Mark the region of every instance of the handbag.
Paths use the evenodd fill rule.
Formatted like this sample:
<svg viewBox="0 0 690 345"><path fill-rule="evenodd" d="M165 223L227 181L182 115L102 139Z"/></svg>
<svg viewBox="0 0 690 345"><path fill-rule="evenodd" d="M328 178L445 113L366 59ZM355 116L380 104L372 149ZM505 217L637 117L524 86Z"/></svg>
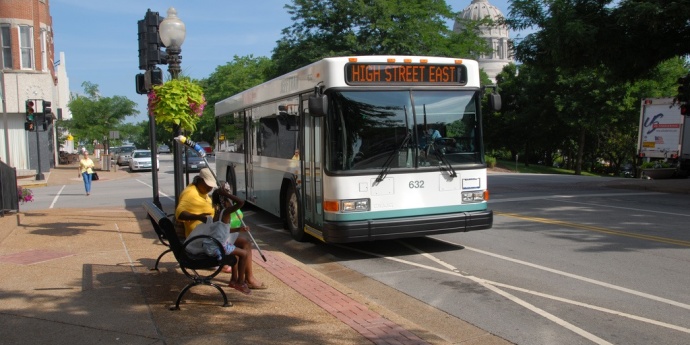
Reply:
<svg viewBox="0 0 690 345"><path fill-rule="evenodd" d="M92 175L92 180L95 181L99 180L99 177L97 173L95 172L93 172Z"/></svg>

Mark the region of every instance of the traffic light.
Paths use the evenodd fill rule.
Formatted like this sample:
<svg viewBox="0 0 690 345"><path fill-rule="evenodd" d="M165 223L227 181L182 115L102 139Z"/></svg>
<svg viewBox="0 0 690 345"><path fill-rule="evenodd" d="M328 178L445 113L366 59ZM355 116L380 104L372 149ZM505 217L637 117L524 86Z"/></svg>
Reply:
<svg viewBox="0 0 690 345"><path fill-rule="evenodd" d="M34 121L35 108L35 104L33 100L26 100L25 104L26 106L26 114L28 121Z"/></svg>
<svg viewBox="0 0 690 345"><path fill-rule="evenodd" d="M148 91L145 84L145 75L142 73L140 73L135 76L135 85L137 94L146 94L149 92Z"/></svg>
<svg viewBox="0 0 690 345"><path fill-rule="evenodd" d="M678 78L678 94L676 100L680 106L680 110L682 115L690 116L690 73L684 77Z"/></svg>
<svg viewBox="0 0 690 345"><path fill-rule="evenodd" d="M163 84L163 77L161 69L157 68L147 70L145 73L140 73L135 76L135 80L136 92L139 94L146 94L152 90L153 85L159 85Z"/></svg>
<svg viewBox="0 0 690 345"><path fill-rule="evenodd" d="M28 131L33 131L35 130L34 123L33 121L29 121L25 122L25 130Z"/></svg>
<svg viewBox="0 0 690 345"><path fill-rule="evenodd" d="M138 49L139 61L139 70L145 70L148 68L147 49L148 45L147 36L147 28L145 20L138 20L138 41L139 45Z"/></svg>
<svg viewBox="0 0 690 345"><path fill-rule="evenodd" d="M159 68L155 68L147 72L150 73L150 78L151 86L155 85L159 85L163 84L163 74L161 69Z"/></svg>
<svg viewBox="0 0 690 345"><path fill-rule="evenodd" d="M167 55L164 51L160 50L165 47L162 42L159 35L159 24L164 18L160 16L158 12L153 12L149 9L148 9L143 20L138 20L139 62L139 69L146 70L158 64L167 64Z"/></svg>
<svg viewBox="0 0 690 345"><path fill-rule="evenodd" d="M160 38L159 31L160 22L165 18L160 16L158 12L153 12L148 10L144 19L147 27L147 44L148 42L147 57L149 66L160 64L167 64L167 55L164 51L160 50L165 47Z"/></svg>
<svg viewBox="0 0 690 345"><path fill-rule="evenodd" d="M46 115L53 113L52 112L51 106L52 102L44 100L42 100L42 102L43 114Z"/></svg>

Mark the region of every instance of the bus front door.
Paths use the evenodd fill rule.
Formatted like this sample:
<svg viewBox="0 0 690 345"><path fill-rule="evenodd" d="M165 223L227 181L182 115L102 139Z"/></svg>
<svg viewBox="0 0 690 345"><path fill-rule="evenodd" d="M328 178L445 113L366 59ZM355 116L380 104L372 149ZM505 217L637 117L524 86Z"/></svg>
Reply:
<svg viewBox="0 0 690 345"><path fill-rule="evenodd" d="M256 149L256 133L257 127L254 119L252 115L252 111L248 109L245 115L246 121L245 125L249 127L246 132L247 136L245 139L246 143L245 156L246 192L246 199L252 202L256 202L256 197L254 191L254 171L253 166L254 158L257 154ZM258 124L258 119L256 121Z"/></svg>
<svg viewBox="0 0 690 345"><path fill-rule="evenodd" d="M303 128L302 132L304 137L303 144L302 187L302 197L304 213L304 230L311 235L323 240L321 233L323 222L323 209L322 205L323 201L322 188L321 184L323 171L322 166L322 131L323 117L311 117L308 111L308 95L304 95L302 100Z"/></svg>

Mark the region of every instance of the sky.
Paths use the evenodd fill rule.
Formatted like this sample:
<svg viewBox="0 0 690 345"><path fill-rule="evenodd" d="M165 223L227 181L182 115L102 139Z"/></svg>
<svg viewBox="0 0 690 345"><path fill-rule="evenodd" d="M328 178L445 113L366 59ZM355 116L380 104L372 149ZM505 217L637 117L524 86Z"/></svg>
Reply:
<svg viewBox="0 0 690 345"><path fill-rule="evenodd" d="M139 70L137 28L137 22L143 19L148 8L166 18L168 8L173 7L177 10L177 15L186 25L186 37L181 49L181 64L182 74L197 79L207 78L218 67L232 61L234 56L269 56L281 36L281 31L291 25L290 16L284 6L291 0L258 0L250 1L228 0L170 0L166 1L146 0L90 1L80 0L50 0L50 7L53 23L55 56L57 61L61 52L65 54L64 61L60 61L66 68L71 93L83 93L82 83L87 82L98 85L102 97L124 96L138 104L139 115L128 117L125 122L135 123L146 120L146 96L137 94L135 90L135 75L144 72ZM510 0L488 0L491 4L497 7L504 15L508 14ZM456 11L460 11L469 5L472 0L445 0ZM163 72L167 76L167 65L159 65Z"/></svg>

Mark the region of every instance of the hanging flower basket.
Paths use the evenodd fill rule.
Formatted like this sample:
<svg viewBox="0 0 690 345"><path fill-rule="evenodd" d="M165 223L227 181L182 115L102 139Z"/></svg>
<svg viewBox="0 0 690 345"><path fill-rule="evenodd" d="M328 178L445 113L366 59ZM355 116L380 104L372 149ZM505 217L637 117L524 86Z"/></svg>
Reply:
<svg viewBox="0 0 690 345"><path fill-rule="evenodd" d="M20 187L22 186L17 186L17 188L18 200L23 204L27 202L32 202L33 200L33 193L31 189Z"/></svg>
<svg viewBox="0 0 690 345"><path fill-rule="evenodd" d="M148 95L149 115L155 117L155 123L170 126L179 125L181 129L192 132L196 129L196 125L202 116L206 101L201 86L187 78L171 79L160 85L156 85Z"/></svg>

